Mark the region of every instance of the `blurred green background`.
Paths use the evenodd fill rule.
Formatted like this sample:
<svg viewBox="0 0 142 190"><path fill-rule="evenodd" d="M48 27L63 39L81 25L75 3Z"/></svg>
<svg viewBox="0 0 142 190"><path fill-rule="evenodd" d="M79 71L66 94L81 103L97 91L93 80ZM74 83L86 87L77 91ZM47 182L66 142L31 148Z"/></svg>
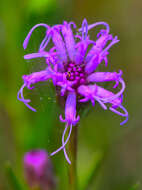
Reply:
<svg viewBox="0 0 142 190"><path fill-rule="evenodd" d="M64 128L63 124L59 122L59 114L61 111L56 102L52 86L46 83L40 84L31 92L25 90L25 95L32 100L32 105L39 111L36 113L32 112L21 102L17 101L17 93L23 82L21 76L25 74L41 69L44 64L44 60L37 60L27 61L22 58L28 52L33 52L37 51L39 43L44 36L45 29L41 28L33 33L28 47L26 51L23 50L22 44L31 27L38 23L44 22L50 25L61 23L65 20L69 21L73 21L80 27L84 16L90 24L99 21L105 21L109 23L111 28L111 33L118 36L121 41L110 50L108 71L114 71L123 70L123 77L126 82L127 87L124 96L124 105L129 112L130 117L128 123L123 126L119 125L121 118L109 111L104 111L98 104L90 108L89 114L82 118L79 127L78 167L79 189L83 189L89 180L88 190L127 190L142 189L142 92L142 66L141 62L142 58L142 39L142 1L140 0L50 0L2 0L0 4L0 190L10 190L14 188L10 184L8 171L6 173L7 162L11 165L14 172L21 184L25 186L23 171L22 159L25 152L35 148L46 148L50 153L60 145L61 141L62 132ZM64 190L68 189L68 174L67 170L68 166L62 151L51 159L53 163L59 190ZM92 39L96 36L92 32Z"/></svg>

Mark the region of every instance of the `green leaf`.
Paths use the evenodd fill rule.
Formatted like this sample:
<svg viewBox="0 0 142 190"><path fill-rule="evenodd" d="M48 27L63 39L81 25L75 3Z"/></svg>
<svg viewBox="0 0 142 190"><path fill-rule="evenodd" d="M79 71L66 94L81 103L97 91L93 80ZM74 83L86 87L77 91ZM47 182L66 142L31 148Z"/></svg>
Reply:
<svg viewBox="0 0 142 190"><path fill-rule="evenodd" d="M96 152L92 157L93 157L92 161L91 158L89 162L88 165L86 161L85 167L87 168L84 168L84 172L81 172L85 174L81 176L79 182L79 189L82 190L87 190L92 183L98 175L98 174L100 170L100 166L101 168L104 158L104 153L100 152Z"/></svg>
<svg viewBox="0 0 142 190"><path fill-rule="evenodd" d="M140 184L141 183L136 183L136 184L132 186L129 190L137 190Z"/></svg>
<svg viewBox="0 0 142 190"><path fill-rule="evenodd" d="M10 187L11 190L28 190L24 188L19 181L12 168L10 163L8 161L5 165L5 172L9 183Z"/></svg>

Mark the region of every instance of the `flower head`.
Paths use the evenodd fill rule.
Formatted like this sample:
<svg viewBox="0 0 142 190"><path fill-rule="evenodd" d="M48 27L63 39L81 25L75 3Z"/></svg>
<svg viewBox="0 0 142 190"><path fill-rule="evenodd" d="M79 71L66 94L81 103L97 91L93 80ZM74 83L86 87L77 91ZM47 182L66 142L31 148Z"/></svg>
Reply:
<svg viewBox="0 0 142 190"><path fill-rule="evenodd" d="M18 93L18 99L24 103L28 107L33 111L37 111L29 105L30 99L26 100L23 95L24 86L31 90L34 84L40 81L47 81L51 79L55 87L58 87L59 91L57 93L58 96L63 96L66 101L65 106L65 119L60 115L61 122L65 122L66 126L62 138L62 146L50 155L51 156L63 149L66 159L70 163L69 159L66 152L65 147L69 139L71 133L72 127L77 124L80 118L77 114L77 110L78 105L84 102L91 101L94 107L96 101L101 105L104 110L107 110L107 106L106 104L110 105L109 110L121 116L127 118L120 124L124 124L128 118L128 113L126 109L122 106L122 96L125 88L125 84L122 78L122 71L116 72L97 72L96 70L100 64L104 61L106 67L108 64L108 56L110 48L115 44L119 42L117 36L113 37L110 33L109 25L104 22L98 22L88 26L87 20L84 18L81 28L77 30L75 23L71 22L67 23L66 21L62 24L51 27L45 24L39 24L33 27L30 31L25 40L23 45L25 50L27 46L32 33L34 29L40 26L45 27L46 31L46 34L39 47L38 52L30 54L24 56L25 59L32 59L36 58L41 57L45 58L45 63L47 64L47 68L45 70L33 73L29 75L24 75L23 77L24 83ZM98 85L98 81L99 83L108 82L114 82L115 84L113 88L117 88L118 85L121 84L121 89L116 93L110 91ZM97 35L96 40L90 40L89 33L88 35L89 30L97 26L101 26L103 27ZM48 45L49 41L53 43L53 47L47 52L45 49ZM68 126L70 128L68 136L65 142L64 139ZM76 33L72 32L76 29Z"/></svg>

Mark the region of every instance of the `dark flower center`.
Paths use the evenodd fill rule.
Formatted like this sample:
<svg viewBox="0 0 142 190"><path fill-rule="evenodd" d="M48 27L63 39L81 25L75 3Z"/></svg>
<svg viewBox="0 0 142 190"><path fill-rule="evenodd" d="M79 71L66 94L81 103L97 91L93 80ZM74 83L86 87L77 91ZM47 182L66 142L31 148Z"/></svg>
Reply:
<svg viewBox="0 0 142 190"><path fill-rule="evenodd" d="M87 78L85 71L85 64L83 63L80 65L78 65L73 62L69 62L65 67L66 76L69 81L72 81L76 83L72 86L75 88L76 88L81 85L84 84L86 84L86 76Z"/></svg>

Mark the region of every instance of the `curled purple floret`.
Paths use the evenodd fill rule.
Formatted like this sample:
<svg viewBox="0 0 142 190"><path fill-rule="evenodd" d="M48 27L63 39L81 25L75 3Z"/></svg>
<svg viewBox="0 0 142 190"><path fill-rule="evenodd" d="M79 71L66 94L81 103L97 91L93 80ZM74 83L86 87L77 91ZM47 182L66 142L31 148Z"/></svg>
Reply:
<svg viewBox="0 0 142 190"><path fill-rule="evenodd" d="M119 42L119 41L116 36L113 39L112 35L108 34L105 30L105 32L101 33L100 37L97 39L95 45L93 45L93 46L89 51L85 59L87 63L85 69L86 73L90 74L90 73L94 72L101 62L103 61L105 62L105 66L107 66L108 63L107 56L109 53L108 51L114 44ZM112 41L107 46L106 45L108 41Z"/></svg>
<svg viewBox="0 0 142 190"><path fill-rule="evenodd" d="M72 125L76 125L78 122L80 118L78 115L76 119L76 96L74 92L70 92L68 96L66 101L65 112L65 118L64 120L60 114L60 118L61 122L65 122L66 124L66 126L62 136L62 146L58 149L52 153L51 152L51 156L52 156L58 152L63 149L65 157L69 164L71 164L70 159L69 159L65 149L65 145L66 145L70 137L72 129ZM65 134L68 127L70 127L69 133L67 138L65 142L64 140Z"/></svg>
<svg viewBox="0 0 142 190"><path fill-rule="evenodd" d="M97 26L102 25L106 27L106 30L108 34L110 30L110 29L108 24L105 22L96 22L96 23L89 25L88 26L88 30L89 30ZM77 31L82 32L82 28L81 28Z"/></svg>
<svg viewBox="0 0 142 190"><path fill-rule="evenodd" d="M38 82L45 81L46 81L50 78L52 78L53 74L50 69L48 69L38 72L33 73L29 75L23 75L24 84L22 86L17 95L18 100L22 101L28 108L35 112L37 110L35 109L28 104L30 102L29 98L27 101L24 97L23 94L23 89L26 87L31 90L35 87L31 86L32 85Z"/></svg>
<svg viewBox="0 0 142 190"><path fill-rule="evenodd" d="M86 40L88 33L88 24L86 19L84 19L82 23L82 40Z"/></svg>
<svg viewBox="0 0 142 190"><path fill-rule="evenodd" d="M23 90L25 86L26 88L26 84L24 83L18 92L17 97L18 100L23 102L29 109L35 112L36 112L36 109L31 106L28 104L31 100L27 99L25 99L23 95Z"/></svg>
<svg viewBox="0 0 142 190"><path fill-rule="evenodd" d="M76 96L75 92L70 92L67 97L65 108L65 118L64 120L61 114L60 117L61 122L64 122L68 124L69 125L76 125L80 119L80 118L78 115L76 118Z"/></svg>
<svg viewBox="0 0 142 190"><path fill-rule="evenodd" d="M111 111L121 116L127 118L122 122L119 124L121 125L125 124L128 120L128 115L129 117L128 112L121 104L118 106L121 110L122 108L122 110L124 113L119 112L121 111L116 110L116 108L112 106L112 107L109 108Z"/></svg>
<svg viewBox="0 0 142 190"><path fill-rule="evenodd" d="M57 96L58 96L60 101L65 101L65 118L60 115L60 121L65 123L65 128L62 137L62 145L55 151L51 153L51 157L63 149L63 151L66 159L69 164L71 163L66 151L65 147L69 140L73 126L76 126L80 119L78 112L78 105L80 108L81 103L90 101L94 107L97 101L104 110L108 109L120 116L126 118L123 122L120 123L121 125L127 122L128 118L128 113L122 104L123 102L123 94L126 86L122 76L122 71L116 72L95 72L104 61L106 68L108 64L108 57L110 49L115 44L119 42L118 37L111 35L109 25L105 22L99 22L89 25L86 19L84 19L81 28L77 29L75 22L69 22L64 21L63 24L59 24L54 26L49 26L45 24L38 24L31 29L23 44L24 49L26 49L32 33L36 28L41 26L46 29L46 33L39 46L38 51L25 55L24 59L28 60L32 59L37 60L41 57L45 62L46 69L41 71L32 73L28 75L23 75L23 79L24 83L20 89L17 95L18 100L22 101L27 107L33 111L37 111L29 104L31 99L25 99L23 93L25 87L31 90L33 89L35 84L39 82L47 81L50 79L55 87ZM97 26L101 28L95 38L90 40L89 31ZM112 83L112 90L102 87L104 82ZM65 140L65 134L68 132L67 138ZM52 46L49 51L49 42ZM64 105L64 102L59 102L63 105ZM114 87L116 92L114 94Z"/></svg>
<svg viewBox="0 0 142 190"><path fill-rule="evenodd" d="M46 31L46 36L45 37L41 43L39 49L39 51L44 51L44 50L48 44L51 38L50 31L49 29L47 33Z"/></svg>
<svg viewBox="0 0 142 190"><path fill-rule="evenodd" d="M37 27L42 26L46 28L48 31L49 27L47 24L41 23L42 24L38 24L33 27L29 32L27 36L24 41L23 46L24 49L26 49L30 38L32 33Z"/></svg>
<svg viewBox="0 0 142 190"><path fill-rule="evenodd" d="M90 100L91 101L94 106L95 104L95 100L98 101L98 102L105 111L107 108L108 107L104 104L108 103L112 105L109 109L115 113L123 117L124 117L128 118L128 113L125 108L121 105L122 101L121 95L122 95L125 88L125 84L123 80L121 79L120 81L122 85L122 89L117 93L115 94L110 91L103 88L95 84L96 85L92 85L88 86L83 85L78 88L78 92L83 96L85 97L79 101L82 102L86 102ZM125 110L125 114L121 113L115 109L118 107L121 108L124 112ZM126 122L122 122L121 125L125 123ZM127 118L126 121L128 120Z"/></svg>

